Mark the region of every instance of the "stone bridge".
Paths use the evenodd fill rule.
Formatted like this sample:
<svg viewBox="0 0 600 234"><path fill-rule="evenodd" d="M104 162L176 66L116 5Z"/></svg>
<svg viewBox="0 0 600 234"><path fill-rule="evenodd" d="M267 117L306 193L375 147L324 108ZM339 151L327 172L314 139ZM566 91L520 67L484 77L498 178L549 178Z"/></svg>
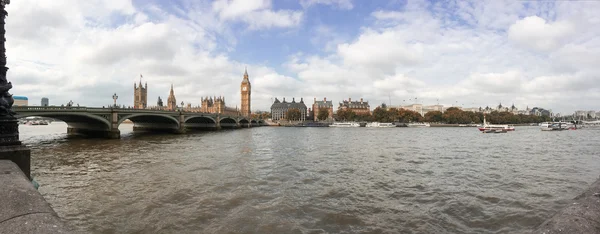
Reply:
<svg viewBox="0 0 600 234"><path fill-rule="evenodd" d="M235 116L194 112L139 109L109 108L75 107L58 107L52 106L48 107L32 106L13 106L12 110L17 113L17 118L23 118L31 116L47 117L60 120L66 122L68 126L67 134L72 135L81 135L93 137L100 137L118 139L120 136L119 125L124 121L128 119L134 123L133 131L154 131L163 132L184 133L189 129L198 129L217 130L223 128L236 128L262 126L265 123L261 120L252 119L242 116Z"/></svg>

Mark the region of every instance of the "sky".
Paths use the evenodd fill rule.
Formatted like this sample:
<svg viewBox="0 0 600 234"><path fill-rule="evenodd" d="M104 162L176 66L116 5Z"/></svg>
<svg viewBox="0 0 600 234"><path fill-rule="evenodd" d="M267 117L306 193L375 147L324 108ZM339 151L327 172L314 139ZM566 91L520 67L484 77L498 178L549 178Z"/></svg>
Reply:
<svg viewBox="0 0 600 234"><path fill-rule="evenodd" d="M372 108L381 104L406 105L414 103L469 107L481 107L513 104L520 109L536 107L551 109L556 113L571 113L577 110L600 110L600 1L556 1L496 0L484 1L328 0L85 0L17 0L7 6L6 26L8 79L15 86L11 91L14 95L27 96L31 105L40 105L41 97L49 97L51 105L66 104L69 100L84 106L105 106L113 103L112 94L118 94L118 104L133 105L133 85L141 80L148 83L148 103L155 106L159 96L166 100L172 83L178 101L198 106L204 96L223 96L228 106L240 106L240 84L246 68L252 85L252 111L268 111L274 98L303 99L311 105L314 98L332 100L335 104L349 98L368 100Z"/></svg>

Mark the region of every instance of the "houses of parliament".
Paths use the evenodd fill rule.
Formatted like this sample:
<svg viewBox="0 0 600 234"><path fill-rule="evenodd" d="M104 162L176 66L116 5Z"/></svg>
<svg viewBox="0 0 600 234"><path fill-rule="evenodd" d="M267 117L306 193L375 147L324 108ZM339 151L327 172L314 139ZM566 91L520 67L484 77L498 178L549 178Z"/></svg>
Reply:
<svg viewBox="0 0 600 234"><path fill-rule="evenodd" d="M156 106L148 106L147 98L148 90L147 82L143 86L141 81L142 75L140 75L139 85L134 82L134 103L133 108L138 109L146 109L172 111L177 111L196 112L233 115L239 115L247 117L251 115L251 85L248 74L246 69L243 76L243 79L240 85L241 99L241 108L235 107L228 107L225 102L225 98L221 96L205 97L201 98L201 106L193 106L189 102L185 107L183 101L178 106L175 95L172 83L166 105L165 105L159 95Z"/></svg>

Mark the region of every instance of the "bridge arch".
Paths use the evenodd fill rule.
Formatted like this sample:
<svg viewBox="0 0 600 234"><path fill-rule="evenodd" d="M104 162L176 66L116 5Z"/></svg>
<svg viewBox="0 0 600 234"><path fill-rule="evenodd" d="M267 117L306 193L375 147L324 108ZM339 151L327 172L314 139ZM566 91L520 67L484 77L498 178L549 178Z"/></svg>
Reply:
<svg viewBox="0 0 600 234"><path fill-rule="evenodd" d="M211 123L216 124L217 122L215 119L210 116L188 116L190 117L186 117L184 121L186 124L189 123Z"/></svg>
<svg viewBox="0 0 600 234"><path fill-rule="evenodd" d="M221 128L236 128L238 127L238 123L235 119L228 117L222 117L219 121L219 126L220 124Z"/></svg>
<svg viewBox="0 0 600 234"><path fill-rule="evenodd" d="M139 123L155 123L170 124L174 124L174 126L178 128L180 124L178 119L172 116L168 115L157 114L145 113L142 113L138 114L132 114L123 116L119 116L119 121L118 119L117 125L121 125L120 124L127 119L131 120L134 124Z"/></svg>
<svg viewBox="0 0 600 234"><path fill-rule="evenodd" d="M184 121L185 121L185 127L189 129L205 130L218 129L217 121L212 117L211 116L207 116L201 115L203 116L194 116L186 117Z"/></svg>
<svg viewBox="0 0 600 234"><path fill-rule="evenodd" d="M16 117L19 118L24 118L34 116L51 118L63 121L71 128L76 128L94 130L101 130L105 131L110 129L111 125L109 119L109 115L104 116L96 115L85 113L81 113L73 112L75 113L61 112L33 112L27 113L19 112Z"/></svg>

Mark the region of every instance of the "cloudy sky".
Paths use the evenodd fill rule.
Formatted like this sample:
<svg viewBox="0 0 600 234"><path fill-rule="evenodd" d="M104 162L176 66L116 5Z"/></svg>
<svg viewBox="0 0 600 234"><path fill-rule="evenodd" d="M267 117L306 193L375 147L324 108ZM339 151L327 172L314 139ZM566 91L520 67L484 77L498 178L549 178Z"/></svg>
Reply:
<svg viewBox="0 0 600 234"><path fill-rule="evenodd" d="M152 0L17 0L7 6L7 50L9 77L14 86L11 93L30 97L30 104L39 105L40 97L49 97L51 104L60 105L72 100L80 105L99 106L111 104L113 92L119 95L118 103L133 105L133 85L142 73L149 87L148 102L154 106L159 95L166 99L170 84L174 83L177 100L199 105L201 96L224 96L229 106L240 105L239 86L246 66L252 85L252 110L268 110L273 97L302 98L311 103L314 98L338 101L349 98L369 100L373 107L385 102L394 105L413 103L416 97L419 103L453 105L469 107L515 103L518 108L538 106L565 113L581 109L600 110L600 1L478 1L332 0L178 0L174 1Z"/></svg>

